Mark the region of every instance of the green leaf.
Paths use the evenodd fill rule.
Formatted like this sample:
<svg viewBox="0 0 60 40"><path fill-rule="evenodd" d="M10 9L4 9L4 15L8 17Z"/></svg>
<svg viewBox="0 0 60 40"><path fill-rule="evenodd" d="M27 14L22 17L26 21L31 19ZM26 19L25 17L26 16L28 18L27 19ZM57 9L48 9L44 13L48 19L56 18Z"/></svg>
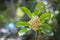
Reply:
<svg viewBox="0 0 60 40"><path fill-rule="evenodd" d="M24 26L29 26L29 23L27 22L17 22L16 25L17 27Z"/></svg>
<svg viewBox="0 0 60 40"><path fill-rule="evenodd" d="M38 2L34 10L33 14L34 16L38 15L44 10L44 6L43 2L39 2L39 4Z"/></svg>
<svg viewBox="0 0 60 40"><path fill-rule="evenodd" d="M50 34L52 31L51 26L45 23L44 23L42 27L43 27L44 31L46 34Z"/></svg>
<svg viewBox="0 0 60 40"><path fill-rule="evenodd" d="M51 26L45 23L41 24L43 25L37 30L40 32L45 33L43 34L50 33L52 31Z"/></svg>
<svg viewBox="0 0 60 40"><path fill-rule="evenodd" d="M30 17L28 18L32 18L32 15L29 9L25 7L22 7L22 10Z"/></svg>
<svg viewBox="0 0 60 40"><path fill-rule="evenodd" d="M45 13L40 16L40 21L45 21L45 20L50 18L51 16L52 15L48 12Z"/></svg>
<svg viewBox="0 0 60 40"><path fill-rule="evenodd" d="M43 31L43 29L44 28L40 27L39 26L38 31L42 32L40 31Z"/></svg>
<svg viewBox="0 0 60 40"><path fill-rule="evenodd" d="M45 32L43 28L44 27L42 27L38 28L38 31L41 32L45 34Z"/></svg>
<svg viewBox="0 0 60 40"><path fill-rule="evenodd" d="M25 28L21 29L18 33L19 36L25 35L26 33L30 31L30 30L27 29L29 28Z"/></svg>
<svg viewBox="0 0 60 40"><path fill-rule="evenodd" d="M45 6L43 2L39 2L38 4L37 2L36 8L40 8L41 6Z"/></svg>
<svg viewBox="0 0 60 40"><path fill-rule="evenodd" d="M41 26L43 26L43 29L47 30L51 30L51 26L45 23Z"/></svg>

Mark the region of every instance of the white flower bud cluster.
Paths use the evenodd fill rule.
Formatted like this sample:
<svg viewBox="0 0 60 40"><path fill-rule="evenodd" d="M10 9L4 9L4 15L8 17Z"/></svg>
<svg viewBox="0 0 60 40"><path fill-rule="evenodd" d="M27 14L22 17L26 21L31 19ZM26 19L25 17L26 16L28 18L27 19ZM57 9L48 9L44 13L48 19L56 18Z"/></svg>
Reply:
<svg viewBox="0 0 60 40"><path fill-rule="evenodd" d="M29 21L30 25L31 26L29 26L32 30L37 31L40 26L42 25L40 21L39 22L39 18L40 17L36 16L34 18Z"/></svg>

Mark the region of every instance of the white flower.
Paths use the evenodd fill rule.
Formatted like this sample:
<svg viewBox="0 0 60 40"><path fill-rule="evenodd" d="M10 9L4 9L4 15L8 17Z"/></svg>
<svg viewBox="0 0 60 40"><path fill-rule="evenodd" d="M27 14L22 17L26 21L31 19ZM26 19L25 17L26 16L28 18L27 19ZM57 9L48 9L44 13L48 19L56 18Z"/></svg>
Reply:
<svg viewBox="0 0 60 40"><path fill-rule="evenodd" d="M58 14L59 12L59 10L57 10L56 9L55 14Z"/></svg>

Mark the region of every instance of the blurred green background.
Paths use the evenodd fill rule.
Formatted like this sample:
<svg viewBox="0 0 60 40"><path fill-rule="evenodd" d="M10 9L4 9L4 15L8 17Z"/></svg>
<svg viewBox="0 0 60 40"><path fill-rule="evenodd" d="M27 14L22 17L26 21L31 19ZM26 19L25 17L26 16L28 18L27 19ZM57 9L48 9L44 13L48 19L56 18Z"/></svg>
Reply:
<svg viewBox="0 0 60 40"><path fill-rule="evenodd" d="M52 10L54 13L55 10L59 10L55 12L59 12L58 13L54 18L53 22L55 22L51 25L54 27L52 27L54 34L54 36L53 37L49 37L49 40L60 40L60 0L0 0L0 28L6 27L5 26L5 24L14 23L22 21L28 21L30 18L22 11L21 7L24 6L26 6L29 10L30 8L31 13L33 11L36 5L36 3L40 2L41 1L46 4L47 4L48 1L48 5L45 6L49 6L49 11L50 9L52 13Z"/></svg>

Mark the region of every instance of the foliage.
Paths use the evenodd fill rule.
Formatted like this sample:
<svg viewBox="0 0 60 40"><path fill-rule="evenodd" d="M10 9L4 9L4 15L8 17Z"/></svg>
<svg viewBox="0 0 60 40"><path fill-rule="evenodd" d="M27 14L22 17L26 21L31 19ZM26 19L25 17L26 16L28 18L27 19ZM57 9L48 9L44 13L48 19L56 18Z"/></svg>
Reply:
<svg viewBox="0 0 60 40"><path fill-rule="evenodd" d="M22 10L29 16L29 18L31 18L30 22L28 21L28 22L18 22L16 24L17 25L17 28L19 26L21 27L21 26L28 26L28 28L32 29L33 30L34 29L34 31L36 30L36 31L43 32L44 31L46 33L48 29L48 31L52 31L51 26L45 22L43 22L44 21L51 18L51 13L50 12L45 12L41 16L37 16L42 13L46 9L44 7L45 5L43 4L43 2L39 2L39 3L38 2L33 12L30 11L29 9L25 7L22 7ZM25 27L18 32L19 35L21 32L24 32L27 33L27 29ZM38 27L38 24L39 24L39 27ZM38 21L38 20L40 20ZM35 24L35 23L37 23ZM31 25L32 24L32 26ZM33 20L33 21L32 20ZM37 20L37 21L36 21ZM34 24L33 24L34 23ZM33 26L33 27L32 26ZM32 27L32 28L31 27ZM37 30L38 29L38 30Z"/></svg>
<svg viewBox="0 0 60 40"><path fill-rule="evenodd" d="M36 6L34 10L33 15L35 15L35 16L40 14L44 9L44 5L45 6L42 2L39 2Z"/></svg>
<svg viewBox="0 0 60 40"><path fill-rule="evenodd" d="M25 7L22 7L22 9L31 19L32 17L32 15L29 9Z"/></svg>
<svg viewBox="0 0 60 40"><path fill-rule="evenodd" d="M29 32L28 28L25 28L21 29L18 33L18 35L22 36L23 35L24 35Z"/></svg>
<svg viewBox="0 0 60 40"><path fill-rule="evenodd" d="M52 15L48 12L46 12L40 16L40 21L43 21L50 18L51 16Z"/></svg>
<svg viewBox="0 0 60 40"><path fill-rule="evenodd" d="M27 22L17 22L16 25L17 27L24 26L29 26L29 23Z"/></svg>

